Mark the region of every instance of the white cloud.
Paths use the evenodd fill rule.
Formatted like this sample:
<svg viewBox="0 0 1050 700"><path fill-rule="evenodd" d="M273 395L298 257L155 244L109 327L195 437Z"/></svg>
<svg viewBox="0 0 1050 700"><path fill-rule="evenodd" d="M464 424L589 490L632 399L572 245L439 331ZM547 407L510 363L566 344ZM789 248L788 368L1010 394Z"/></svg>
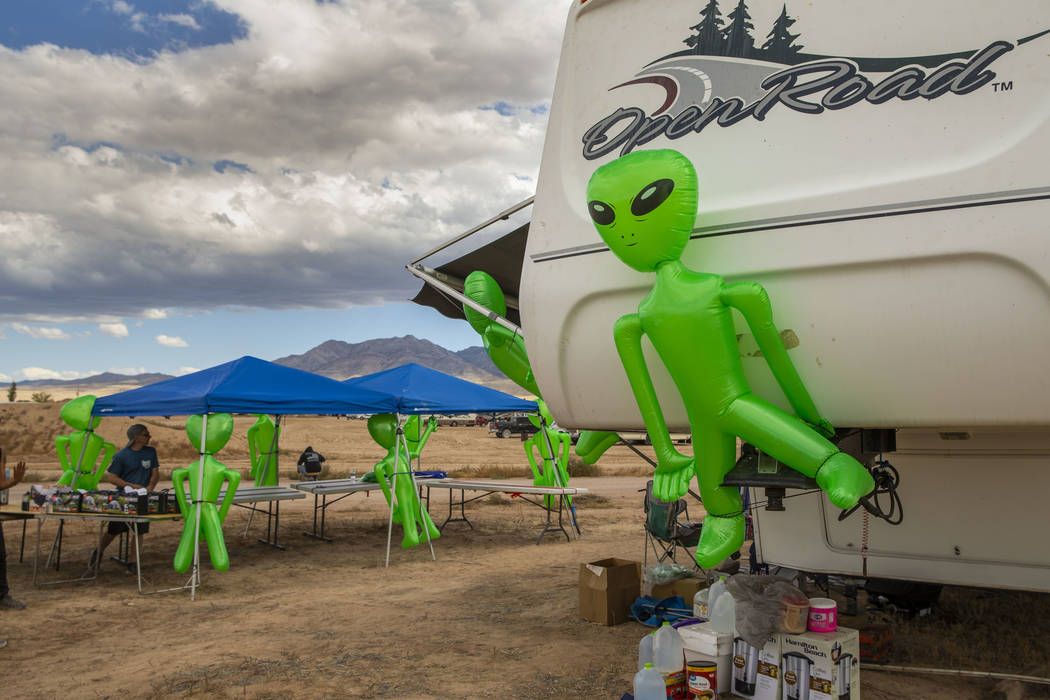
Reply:
<svg viewBox="0 0 1050 700"><path fill-rule="evenodd" d="M136 375L145 373L149 371L144 367L141 366L137 367L111 367L105 371L116 374L131 375ZM98 375L98 372L93 373Z"/></svg>
<svg viewBox="0 0 1050 700"><path fill-rule="evenodd" d="M151 320L158 320L167 318L168 314L164 309L154 308L148 309L142 313L142 317Z"/></svg>
<svg viewBox="0 0 1050 700"><path fill-rule="evenodd" d="M194 17L188 14L182 13L177 14L158 14L157 19L161 22L166 22L180 25L191 29L198 30L201 28Z"/></svg>
<svg viewBox="0 0 1050 700"><path fill-rule="evenodd" d="M12 380L11 376L7 375L7 374L0 372L0 382L8 383L12 381ZM6 397L6 392L4 394Z"/></svg>
<svg viewBox="0 0 1050 700"><path fill-rule="evenodd" d="M123 322L113 322L111 323L102 323L98 326L100 331L105 334L117 338L127 337L129 334L127 327Z"/></svg>
<svg viewBox="0 0 1050 700"><path fill-rule="evenodd" d="M200 371L200 368L193 367L187 366L180 366L175 373L177 376L181 376L199 371Z"/></svg>
<svg viewBox="0 0 1050 700"><path fill-rule="evenodd" d="M166 347L188 347L188 343L180 337L176 336L169 336L164 334L160 334L155 337L157 343Z"/></svg>
<svg viewBox="0 0 1050 700"><path fill-rule="evenodd" d="M43 379L64 380L76 379L85 376L90 376L74 371L59 371L37 367L24 367L19 372L25 380L39 380Z"/></svg>
<svg viewBox="0 0 1050 700"><path fill-rule="evenodd" d="M11 324L12 328L19 333L30 336L35 339L58 340L68 340L71 336L60 328L32 326L16 322Z"/></svg>
<svg viewBox="0 0 1050 700"><path fill-rule="evenodd" d="M35 315L103 315L141 319L143 308L173 309L335 307L405 299L420 284L402 268L408 259L532 194L539 159L547 116L543 111L517 108L546 105L550 98L565 15L565 0L508 3L504 0L320 3L309 0L263 3L252 0L214 0L217 7L239 15L248 28L247 37L227 44L160 54L147 62L41 45L14 52L0 46L0 122L8 127L0 141L0 283L10 307ZM115 1L109 5L123 20L144 22L133 3ZM485 107L502 102L516 107L505 114Z"/></svg>

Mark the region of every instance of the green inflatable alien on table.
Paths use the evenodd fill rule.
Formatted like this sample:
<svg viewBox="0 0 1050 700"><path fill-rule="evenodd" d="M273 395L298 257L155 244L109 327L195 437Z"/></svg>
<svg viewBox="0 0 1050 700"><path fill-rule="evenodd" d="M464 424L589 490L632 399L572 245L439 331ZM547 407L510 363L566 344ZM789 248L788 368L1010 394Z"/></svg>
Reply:
<svg viewBox="0 0 1050 700"><path fill-rule="evenodd" d="M75 485L77 489L95 490L117 449L114 444L106 441L94 431L100 423L101 418L92 418L91 414L96 397L92 395L85 395L65 403L59 413L65 423L75 429L71 434L56 437L55 444L63 474L58 481L59 485ZM103 456L99 462L100 452Z"/></svg>
<svg viewBox="0 0 1050 700"><path fill-rule="evenodd" d="M568 458L571 447L571 435L553 426L553 419L545 403L540 399L538 403L540 416L529 415L529 420L539 431L524 441L524 446L534 478L534 485L552 487L567 486L569 482ZM553 509L556 504L556 496L545 494L544 499L547 509ZM571 508L572 500L571 496L566 496L566 500ZM538 465L535 456L537 452L541 458Z"/></svg>
<svg viewBox="0 0 1050 700"><path fill-rule="evenodd" d="M251 466L251 472L255 486L276 486L278 482L278 453L276 447L279 436L279 429L268 415L256 414L257 420L247 431L247 436Z"/></svg>
<svg viewBox="0 0 1050 700"><path fill-rule="evenodd" d="M201 536L207 543L211 562L217 571L226 571L229 567L229 558L222 531L222 526L241 478L240 473L227 467L212 456L226 445L233 433L234 421L228 412L208 415L206 443L201 448L202 415L189 416L186 425L187 436L196 449L204 453L203 481L200 480L200 460L184 468L175 469L172 473L173 485L185 525L174 559L174 569L182 574L189 569L194 559L196 523L199 511ZM229 481L221 507L216 503L224 481ZM188 478L190 499L187 503L185 483Z"/></svg>
<svg viewBox="0 0 1050 700"><path fill-rule="evenodd" d="M720 485L726 473L734 466L737 436L817 482L834 505L848 509L875 487L866 468L825 439L834 433L831 424L820 416L774 326L770 302L764 289L755 282L726 283L718 275L690 270L679 260L695 225L698 198L697 174L687 158L674 150L633 152L597 169L587 187L588 211L603 241L621 261L636 271L656 274L653 288L638 306L638 312L621 317L614 325L614 342L658 458L653 493L662 500L673 501L684 495L695 472L706 513L696 554L698 565L709 569L740 548L744 539L745 523L739 489ZM648 337L681 394L691 428L694 458L674 450L642 350L642 335ZM798 417L791 416L753 394L744 376L732 314L735 307L747 322L774 376Z"/></svg>
<svg viewBox="0 0 1050 700"><path fill-rule="evenodd" d="M403 427L405 443L399 453L397 441L397 417L393 414L377 414L370 417L367 425L369 433L375 442L388 450L387 455L374 466L374 473L389 505L394 497L393 521L401 524L404 532L401 547L408 548L419 544L427 537L420 528L426 528L430 540L440 538L440 533L427 512L421 505L411 474L412 464L418 458L429 437L437 428L436 418L430 417L425 428L421 433L419 415L412 415L407 418Z"/></svg>

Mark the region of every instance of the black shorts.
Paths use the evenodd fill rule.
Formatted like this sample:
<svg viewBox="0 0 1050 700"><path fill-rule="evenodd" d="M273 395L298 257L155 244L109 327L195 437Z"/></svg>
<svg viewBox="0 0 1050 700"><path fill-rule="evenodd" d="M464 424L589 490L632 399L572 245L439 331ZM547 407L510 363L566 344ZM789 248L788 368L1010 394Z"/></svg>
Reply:
<svg viewBox="0 0 1050 700"><path fill-rule="evenodd" d="M129 531L129 526L127 523L118 521L109 522L107 530L110 535L116 536ZM149 532L150 523L146 522L142 522L137 525L138 534L143 535Z"/></svg>

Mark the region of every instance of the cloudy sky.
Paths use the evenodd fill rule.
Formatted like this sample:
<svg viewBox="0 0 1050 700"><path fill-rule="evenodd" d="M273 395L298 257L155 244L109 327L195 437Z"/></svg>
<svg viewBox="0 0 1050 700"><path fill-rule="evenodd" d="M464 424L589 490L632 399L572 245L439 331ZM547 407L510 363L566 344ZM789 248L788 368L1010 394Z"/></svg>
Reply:
<svg viewBox="0 0 1050 700"><path fill-rule="evenodd" d="M102 371L180 373L250 354L267 359L304 351L330 337L351 342L411 333L457 350L479 342L467 325L405 302L420 285L404 268L406 261L533 194L568 2L564 0L340 0L5 0L0 7L0 266L0 381L84 376Z"/></svg>

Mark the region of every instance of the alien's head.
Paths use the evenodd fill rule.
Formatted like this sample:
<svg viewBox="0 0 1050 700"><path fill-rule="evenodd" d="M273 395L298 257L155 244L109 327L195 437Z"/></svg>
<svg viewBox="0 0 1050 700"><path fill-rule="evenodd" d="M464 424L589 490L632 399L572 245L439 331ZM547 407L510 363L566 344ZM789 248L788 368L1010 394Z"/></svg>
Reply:
<svg viewBox="0 0 1050 700"><path fill-rule="evenodd" d="M217 413L208 415L207 428L207 435L203 451L212 454L216 453L224 447L232 436L234 425L233 416L228 413ZM197 450L201 450L201 436L203 425L203 415L192 415L187 418L186 425L187 435L191 443Z"/></svg>
<svg viewBox="0 0 1050 700"><path fill-rule="evenodd" d="M374 414L367 420L367 428L370 435L376 443L385 448L390 449L395 445L396 437L397 417L393 414Z"/></svg>
<svg viewBox="0 0 1050 700"><path fill-rule="evenodd" d="M632 268L643 272L654 271L660 263L676 260L680 257L695 224L698 196L697 175L690 161L682 154L674 150L635 151L601 167L590 178L587 189L588 212L603 240L619 259Z"/></svg>

